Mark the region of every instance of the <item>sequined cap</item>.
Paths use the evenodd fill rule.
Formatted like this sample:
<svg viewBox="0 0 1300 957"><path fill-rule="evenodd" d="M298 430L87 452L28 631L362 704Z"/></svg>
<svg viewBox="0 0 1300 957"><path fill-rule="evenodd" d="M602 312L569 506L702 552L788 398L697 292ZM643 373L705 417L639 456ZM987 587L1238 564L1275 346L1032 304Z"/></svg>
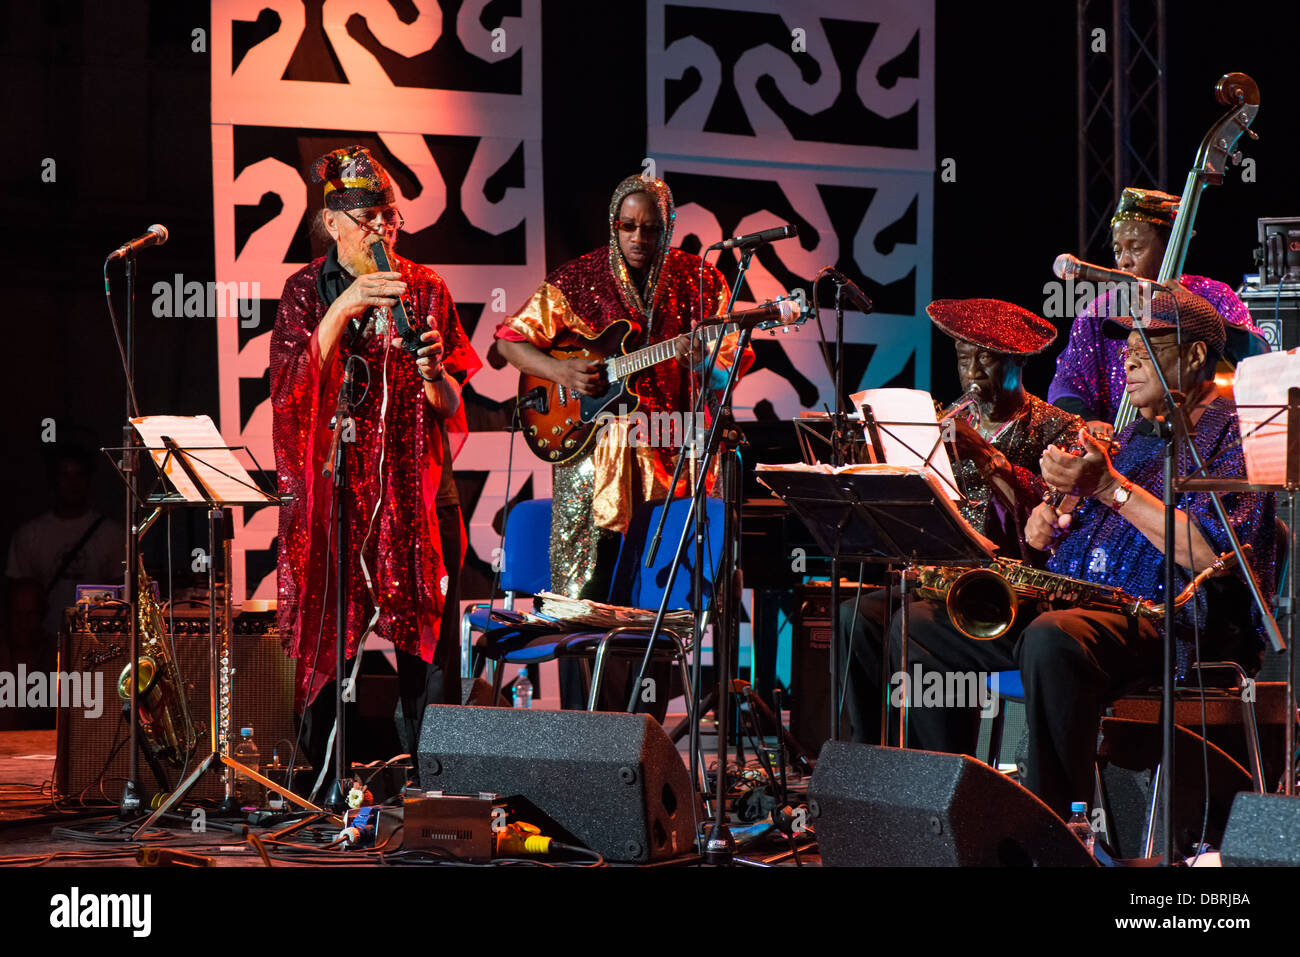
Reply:
<svg viewBox="0 0 1300 957"><path fill-rule="evenodd" d="M1024 356L1038 354L1052 344L1057 334L1054 325L1045 319L1013 303L995 299L935 300L926 307L927 313L938 327L953 338L1004 354Z"/></svg>
<svg viewBox="0 0 1300 957"><path fill-rule="evenodd" d="M1158 226L1171 227L1177 214L1181 197L1159 191L1131 187L1127 187L1123 190L1110 224L1112 229L1118 223L1124 221L1146 222Z"/></svg>
<svg viewBox="0 0 1300 957"><path fill-rule="evenodd" d="M1147 331L1156 333L1180 329L1184 343L1203 341L1217 353L1222 353L1226 337L1224 321L1213 305L1206 299L1193 293L1178 283L1169 290L1163 290L1152 296L1148 312L1143 321L1143 326ZM1127 337L1137 322L1132 316L1118 314L1106 318L1102 331L1109 338L1121 339Z"/></svg>
<svg viewBox="0 0 1300 957"><path fill-rule="evenodd" d="M319 158L311 165L312 182L325 183L324 200L327 208L341 211L392 204L396 200L393 183L383 166L371 156L368 149L359 145L333 151Z"/></svg>

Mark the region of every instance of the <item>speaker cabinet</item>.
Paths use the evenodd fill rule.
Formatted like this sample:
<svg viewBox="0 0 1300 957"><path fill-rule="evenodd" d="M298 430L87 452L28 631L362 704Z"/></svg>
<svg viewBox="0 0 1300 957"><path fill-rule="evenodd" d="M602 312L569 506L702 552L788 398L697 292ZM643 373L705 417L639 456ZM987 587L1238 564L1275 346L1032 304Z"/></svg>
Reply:
<svg viewBox="0 0 1300 957"><path fill-rule="evenodd" d="M1300 797L1274 794L1239 793L1233 802L1221 849L1221 861L1224 866L1300 866Z"/></svg>
<svg viewBox="0 0 1300 957"><path fill-rule="evenodd" d="M1030 791L968 756L829 741L822 750L809 789L810 809L823 862L829 866L1094 866L1096 862L1060 819Z"/></svg>
<svg viewBox="0 0 1300 957"><path fill-rule="evenodd" d="M649 716L608 712L554 711L432 705L427 709L421 732L419 768L421 786L454 794L495 793L505 799L522 798L554 824L524 818L560 841L586 846L611 861L647 863L693 852L699 806L686 766L660 725Z"/></svg>
<svg viewBox="0 0 1300 957"><path fill-rule="evenodd" d="M117 694L118 676L129 661L127 619L125 610L93 611L82 621L70 616L60 640L59 670L102 674L101 714L88 718L83 708L60 707L57 714L57 753L54 779L56 792L66 799L118 803L128 771L129 728L122 699ZM237 737L241 727L251 727L265 764L277 742L288 741L280 750L285 761L295 736L293 706L295 662L282 651L273 612L251 612L235 616L231 646L233 666L232 734ZM207 611L176 613L172 643L192 718L199 731L199 745L189 767L190 771L209 751L209 647ZM224 792L221 775L209 772L188 793L194 799L219 799ZM138 783L146 798L161 788L141 755ZM181 782L182 770L163 764L170 790Z"/></svg>

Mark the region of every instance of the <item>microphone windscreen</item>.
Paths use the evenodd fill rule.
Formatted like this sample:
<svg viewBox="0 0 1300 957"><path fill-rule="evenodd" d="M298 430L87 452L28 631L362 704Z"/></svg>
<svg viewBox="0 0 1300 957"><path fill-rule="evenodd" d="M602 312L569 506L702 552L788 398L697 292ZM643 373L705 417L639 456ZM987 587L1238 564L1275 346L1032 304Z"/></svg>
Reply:
<svg viewBox="0 0 1300 957"><path fill-rule="evenodd" d="M1059 278L1064 280L1074 278L1077 272L1078 260L1073 255L1063 253L1057 257L1054 262L1053 269L1054 274Z"/></svg>

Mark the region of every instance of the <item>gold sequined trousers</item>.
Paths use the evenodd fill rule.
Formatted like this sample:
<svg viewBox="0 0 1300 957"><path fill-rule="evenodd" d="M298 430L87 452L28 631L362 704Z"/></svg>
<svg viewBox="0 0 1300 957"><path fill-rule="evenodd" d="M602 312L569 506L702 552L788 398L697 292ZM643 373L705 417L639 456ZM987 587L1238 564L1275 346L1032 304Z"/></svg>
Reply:
<svg viewBox="0 0 1300 957"><path fill-rule="evenodd" d="M553 592L571 597L588 597L604 601L605 595L583 594L597 572L598 556L613 551L618 537L617 533L596 527L593 513L593 500L595 489L595 464L589 454L575 464L553 466L553 496L550 551L551 588ZM603 577L607 583L613 569L605 569Z"/></svg>

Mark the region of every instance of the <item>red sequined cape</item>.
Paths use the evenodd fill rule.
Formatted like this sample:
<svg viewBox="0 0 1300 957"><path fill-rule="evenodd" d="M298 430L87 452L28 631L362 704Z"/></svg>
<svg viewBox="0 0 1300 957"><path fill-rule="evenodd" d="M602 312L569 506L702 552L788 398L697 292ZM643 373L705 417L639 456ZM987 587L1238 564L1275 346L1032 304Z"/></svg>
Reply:
<svg viewBox="0 0 1300 957"><path fill-rule="evenodd" d="M332 436L331 424L347 355L364 357L369 367L368 389L355 409L356 441L347 446L347 482L343 495L348 532L346 597L347 655L351 657L374 610L360 564L362 542L370 531L364 552L381 612L373 631L400 650L432 661L448 582L437 527L435 500L445 462L441 427L446 426L454 455L463 443L466 430L463 407L445 421L438 418L428 403L412 355L388 344L389 335L357 335L352 343L341 342L332 359L321 368L317 328L327 309L316 289L323 256L288 278L281 298L269 352L275 454L280 492L293 495L292 503L281 507L279 519L278 618L285 651L298 659L295 706L301 711L334 675L336 623L331 482L320 475ZM394 256L407 288L406 302L411 320L441 330L445 342L447 372L468 378L482 365L461 327L452 297L442 279L428 268ZM365 368L354 373L359 388L367 385ZM379 420L386 389L387 412ZM376 501L382 502L371 526Z"/></svg>

